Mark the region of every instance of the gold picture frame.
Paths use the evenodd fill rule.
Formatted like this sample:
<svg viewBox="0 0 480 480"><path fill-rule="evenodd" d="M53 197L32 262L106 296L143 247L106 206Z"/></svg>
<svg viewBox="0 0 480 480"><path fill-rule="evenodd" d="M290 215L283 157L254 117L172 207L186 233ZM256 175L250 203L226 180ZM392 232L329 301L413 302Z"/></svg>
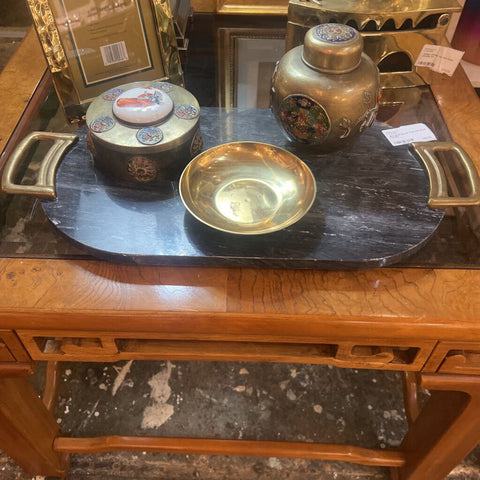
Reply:
<svg viewBox="0 0 480 480"><path fill-rule="evenodd" d="M216 13L229 14L235 14L278 15L286 15L288 8L288 0L260 0L260 2L253 2L250 0L215 0Z"/></svg>
<svg viewBox="0 0 480 480"><path fill-rule="evenodd" d="M88 105L95 97L121 84L144 80L167 80L183 86L183 76L172 17L168 0L27 0L37 34L41 44L61 104L69 121L75 124L83 119Z"/></svg>
<svg viewBox="0 0 480 480"><path fill-rule="evenodd" d="M248 108L269 108L270 80L276 63L281 57L285 51L285 42L286 28L252 28L234 27L232 28L219 28L217 35L217 99L219 107L229 109L237 107Z"/></svg>

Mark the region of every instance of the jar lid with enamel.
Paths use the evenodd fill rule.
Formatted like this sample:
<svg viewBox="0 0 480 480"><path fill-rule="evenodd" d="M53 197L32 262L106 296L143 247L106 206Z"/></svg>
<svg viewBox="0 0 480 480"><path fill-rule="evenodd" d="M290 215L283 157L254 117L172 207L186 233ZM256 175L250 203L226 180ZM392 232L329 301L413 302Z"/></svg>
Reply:
<svg viewBox="0 0 480 480"><path fill-rule="evenodd" d="M354 28L344 24L326 23L314 27L307 31L304 41L302 59L306 65L315 70L326 73L334 73L338 74L350 72L358 67L360 63L363 50L363 39L359 32Z"/></svg>

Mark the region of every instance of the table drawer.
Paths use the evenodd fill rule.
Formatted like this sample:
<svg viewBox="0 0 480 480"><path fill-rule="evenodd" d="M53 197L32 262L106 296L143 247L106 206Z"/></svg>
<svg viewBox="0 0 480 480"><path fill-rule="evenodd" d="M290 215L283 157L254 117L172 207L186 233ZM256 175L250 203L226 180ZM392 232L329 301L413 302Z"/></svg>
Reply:
<svg viewBox="0 0 480 480"><path fill-rule="evenodd" d="M318 364L329 364L341 367L415 371L420 371L434 348L434 342L389 341L384 339L357 340L353 342L348 339L316 339L315 343L304 339L300 342L280 338L262 337L250 337L239 342L237 337L223 337L222 339L198 336L190 338L173 334L160 337L151 333L113 332L76 332L23 330L18 333L33 359L38 360L48 360L115 361L123 359L207 360L226 361L291 362Z"/></svg>
<svg viewBox="0 0 480 480"><path fill-rule="evenodd" d="M455 374L480 374L480 342L440 342L433 352L425 367L425 371L432 372Z"/></svg>

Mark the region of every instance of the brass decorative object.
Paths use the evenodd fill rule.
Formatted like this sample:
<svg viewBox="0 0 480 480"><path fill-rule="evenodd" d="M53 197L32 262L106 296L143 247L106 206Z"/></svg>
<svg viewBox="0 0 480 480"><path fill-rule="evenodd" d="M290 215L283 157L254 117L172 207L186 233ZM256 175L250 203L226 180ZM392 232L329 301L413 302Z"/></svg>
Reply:
<svg viewBox="0 0 480 480"><path fill-rule="evenodd" d="M441 209L449 207L472 206L480 205L480 178L475 166L469 156L461 146L452 142L413 142L410 146L411 151L421 160L428 174L430 186L430 191L428 205L431 208L436 208ZM468 196L462 197L449 195L448 190L448 183L442 166L438 157L438 152L451 152L458 158L468 181L470 191Z"/></svg>
<svg viewBox="0 0 480 480"><path fill-rule="evenodd" d="M101 3L84 0L27 0L36 30L61 103L70 122L75 123L83 119L88 104L102 92L128 80L132 81L162 79L183 86L183 76L172 17L168 0L108 0Z"/></svg>
<svg viewBox="0 0 480 480"><path fill-rule="evenodd" d="M341 2L334 0L289 0L286 45L287 50L302 44L304 35L309 28L322 23L336 23L347 24L359 30L364 40L364 50L379 67L381 83L383 88L412 86L425 84L425 81L418 72L414 64L424 44L448 45L445 35L452 14L462 9L456 0L414 0L407 2L396 0L345 0Z"/></svg>
<svg viewBox="0 0 480 480"><path fill-rule="evenodd" d="M179 187L181 198L188 211L201 222L215 229L233 234L250 235L270 233L286 228L299 220L308 212L316 197L316 182L310 170L297 156L276 146L254 142L236 142L221 145L203 152L190 162L182 174Z"/></svg>
<svg viewBox="0 0 480 480"><path fill-rule="evenodd" d="M374 63L363 51L363 40L358 31L347 25L326 23L310 29L305 36L305 44L289 50L280 60L272 81L272 110L289 140L325 151L329 151L340 148L374 122L377 113L380 88L378 70Z"/></svg>
<svg viewBox="0 0 480 480"><path fill-rule="evenodd" d="M61 133L43 132L33 131L21 141L7 161L3 174L2 181L2 190L8 193L17 194L27 194L36 196L43 199L51 200L56 198L55 181L55 174L64 153L71 145L77 141L77 136L73 134ZM16 183L15 177L24 159L27 152L35 142L42 140L50 140L54 142L42 161L39 169L37 178L34 185L27 185Z"/></svg>
<svg viewBox="0 0 480 480"><path fill-rule="evenodd" d="M202 149L202 138L200 132L200 107L195 97L182 87L162 80L152 82L135 82L119 86L102 94L93 101L87 110L86 117L88 132L87 141L94 160L94 165L107 174L120 179L139 184L153 183L167 179L177 180L185 166Z"/></svg>
<svg viewBox="0 0 480 480"><path fill-rule="evenodd" d="M244 14L251 15L249 14L262 15L285 15L287 10L287 0L262 0L253 2L252 0L214 0L213 4L214 4L216 13L225 14Z"/></svg>

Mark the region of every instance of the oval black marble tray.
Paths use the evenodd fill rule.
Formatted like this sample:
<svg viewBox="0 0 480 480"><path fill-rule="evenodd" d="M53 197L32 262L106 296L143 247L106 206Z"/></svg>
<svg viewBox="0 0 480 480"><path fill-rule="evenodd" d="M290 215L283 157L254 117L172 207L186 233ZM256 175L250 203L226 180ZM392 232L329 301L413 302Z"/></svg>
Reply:
<svg viewBox="0 0 480 480"><path fill-rule="evenodd" d="M423 245L437 228L444 212L428 209L428 180L422 167L405 146L393 148L380 132L388 126L376 123L347 148L340 152L320 155L289 145L268 110L236 110L230 113L214 108L202 108L200 124L205 148L232 141L246 140L266 142L291 150L307 163L316 177L318 192L313 206L303 219L283 231L257 236L239 236L216 231L200 223L185 210L178 193L178 182L166 181L163 185L139 187L120 183L104 176L94 168L85 141L85 127L77 131L80 140L66 155L59 167L56 178L57 200L41 202L47 216L60 232L89 254L114 262L163 265L189 265L312 268L355 268L385 266L405 259Z"/></svg>

